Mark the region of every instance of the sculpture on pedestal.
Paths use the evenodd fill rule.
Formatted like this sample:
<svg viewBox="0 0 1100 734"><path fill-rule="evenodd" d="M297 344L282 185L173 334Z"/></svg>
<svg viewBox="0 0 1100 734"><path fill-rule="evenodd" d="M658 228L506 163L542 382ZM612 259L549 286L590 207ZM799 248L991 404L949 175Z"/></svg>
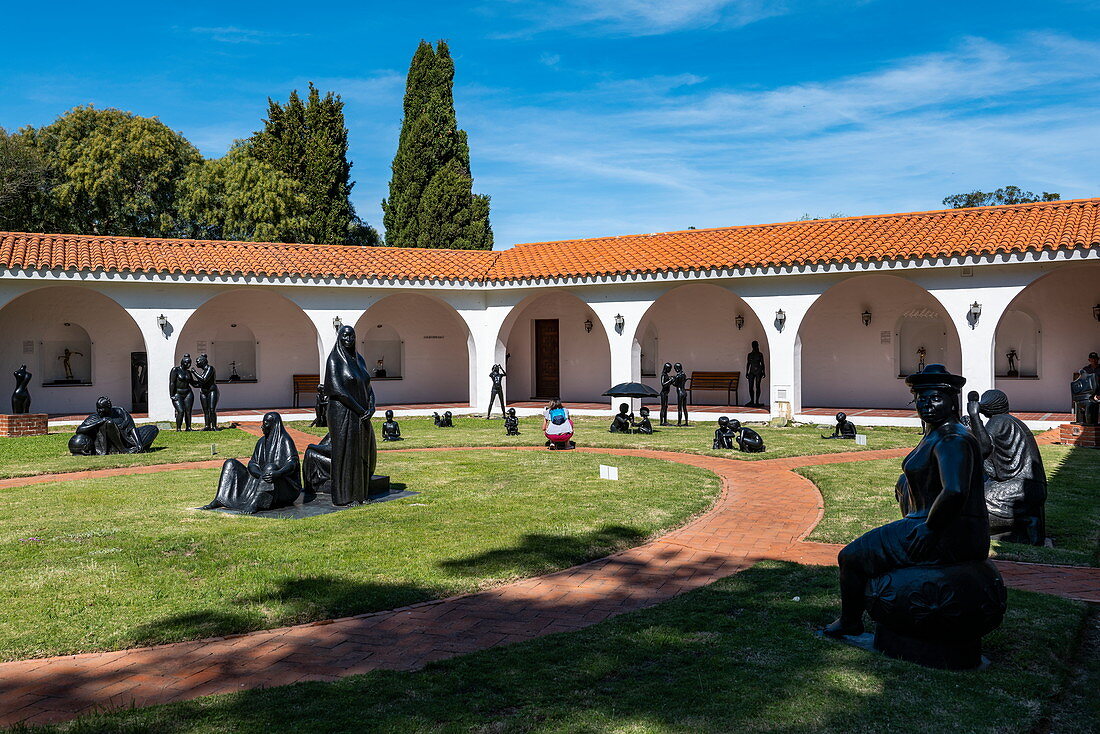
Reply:
<svg viewBox="0 0 1100 734"><path fill-rule="evenodd" d="M650 411L648 407L642 406L639 412L640 416L640 420L633 425L637 433L647 435L653 434L654 430L650 418Z"/></svg>
<svg viewBox="0 0 1100 734"><path fill-rule="evenodd" d="M169 390L175 413L176 432L181 431L185 425L187 431L191 431L192 413L194 399L193 390L193 378L191 374L192 361L189 354L184 354L179 365L171 369L169 377Z"/></svg>
<svg viewBox="0 0 1100 734"><path fill-rule="evenodd" d="M1018 355L1015 349L1011 349L1006 355L1008 363L1008 368L1006 376L1011 377L1019 377L1018 362Z"/></svg>
<svg viewBox="0 0 1100 734"><path fill-rule="evenodd" d="M437 412L433 412L433 421L436 426L442 428L453 427L452 412L446 410L442 416Z"/></svg>
<svg viewBox="0 0 1100 734"><path fill-rule="evenodd" d="M219 400L220 392L216 382L216 372L214 367L208 363L207 354L199 354L195 363L195 368L191 371L193 384L199 389L200 401L204 416L204 431L218 430L217 423L217 405Z"/></svg>
<svg viewBox="0 0 1100 734"><path fill-rule="evenodd" d="M11 397L12 414L26 414L30 412L31 398L28 387L32 376L27 370L25 364L15 371L14 375L16 382L16 386Z"/></svg>
<svg viewBox="0 0 1100 734"><path fill-rule="evenodd" d="M154 425L137 427L128 411L119 407L114 407L109 397L103 396L97 400L96 411L83 421L68 442L69 451L74 455L100 455L130 453L141 453L148 450L159 433L159 429Z"/></svg>
<svg viewBox="0 0 1100 734"><path fill-rule="evenodd" d="M236 459L229 459L224 462L215 498L201 509L227 508L245 515L295 504L302 490L298 453L295 445L283 426L281 414L269 411L262 420L263 435L257 442L247 466Z"/></svg>
<svg viewBox="0 0 1100 734"><path fill-rule="evenodd" d="M748 384L749 401L745 407L763 407L760 393L762 381L766 375L765 358L759 347L758 341L752 341L750 353L746 356L746 376Z"/></svg>
<svg viewBox="0 0 1100 734"><path fill-rule="evenodd" d="M375 398L371 383L371 377L363 358L356 350L355 333L353 326L345 325L339 329L337 340L328 357L324 381L328 398L327 418L331 448L331 492L333 505L340 505L366 501L377 458L377 447L371 421L375 411Z"/></svg>
<svg viewBox="0 0 1100 734"><path fill-rule="evenodd" d="M325 392L325 388L324 384L319 384L317 390L317 396L315 404L315 417L309 425L317 427L327 427L327 416L326 412L328 404L328 398Z"/></svg>
<svg viewBox="0 0 1100 734"><path fill-rule="evenodd" d="M622 403L619 408L619 412L615 415L609 428L609 432L630 434L632 429L633 417L629 412L629 405L626 403Z"/></svg>
<svg viewBox="0 0 1100 734"><path fill-rule="evenodd" d="M687 376L681 363L677 362L674 366L673 383L677 392L677 426L684 426L689 425L688 420L687 393Z"/></svg>
<svg viewBox="0 0 1100 734"><path fill-rule="evenodd" d="M382 425L382 441L402 441L399 424L394 419L394 415L393 410L388 409L385 413L385 420Z"/></svg>
<svg viewBox="0 0 1100 734"><path fill-rule="evenodd" d="M491 389L490 405L485 419L490 418L492 412L494 401L499 400L503 417L505 413L506 407L503 390L503 379L508 375L499 364L494 364L491 369L489 376L492 382Z"/></svg>
<svg viewBox="0 0 1100 734"><path fill-rule="evenodd" d="M743 452L752 453L759 453L765 451L766 448L762 436L754 429L742 426L740 422L735 419L731 419L728 424L735 434L734 439L738 449Z"/></svg>
<svg viewBox="0 0 1100 734"><path fill-rule="evenodd" d="M504 420L504 426L506 431L506 435L511 436L520 435L519 428L519 421L514 408L508 408L506 416Z"/></svg>
<svg viewBox="0 0 1100 734"><path fill-rule="evenodd" d="M836 425L834 432L831 436L822 436L823 439L843 439L854 440L857 432L856 425L847 419L846 413L842 412L838 412L835 417L836 419Z"/></svg>
<svg viewBox="0 0 1100 734"><path fill-rule="evenodd" d="M827 636L838 637L863 634L863 611L867 610L876 622L874 647L891 656L934 667L957 669L976 668L981 662L981 636L998 627L1006 610L1006 593L999 572L989 561L989 523L984 494L981 452L977 441L960 421L960 390L966 379L949 373L942 365L933 364L905 379L916 399L917 412L927 428L918 446L905 458L896 492L903 518L863 534L839 553L841 602L841 616L823 630Z"/></svg>
<svg viewBox="0 0 1100 734"><path fill-rule="evenodd" d="M668 418L669 393L674 381L671 373L673 366L671 362L664 363L660 377L661 390L660 391L660 399L661 403L659 424L663 426L670 425Z"/></svg>
<svg viewBox="0 0 1100 734"><path fill-rule="evenodd" d="M1087 363L1079 373L1074 373L1071 389L1075 417L1074 422L1083 426L1093 426L1100 425L1100 356L1095 352L1090 352Z"/></svg>
<svg viewBox="0 0 1100 734"><path fill-rule="evenodd" d="M967 407L970 430L980 447L985 475L984 489L991 534L995 539L1040 546L1045 543L1045 502L1047 494L1047 481L1041 456L1034 436L1023 422L1009 414L1009 401L1004 392L995 389L986 391L979 397L976 391L969 392Z"/></svg>
<svg viewBox="0 0 1100 734"><path fill-rule="evenodd" d="M716 450L720 450L725 449L729 450L733 449L733 443L736 433L730 424L730 419L726 416L721 416L718 420L718 426L714 433L712 448Z"/></svg>

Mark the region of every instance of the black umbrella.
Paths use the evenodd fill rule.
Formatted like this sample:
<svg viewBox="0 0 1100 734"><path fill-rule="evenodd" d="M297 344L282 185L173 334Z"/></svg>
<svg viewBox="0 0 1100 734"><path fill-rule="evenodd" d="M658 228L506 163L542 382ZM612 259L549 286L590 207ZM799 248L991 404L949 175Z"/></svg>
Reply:
<svg viewBox="0 0 1100 734"><path fill-rule="evenodd" d="M641 383L633 382L621 383L611 388L602 395L612 397L633 398L660 397L660 393L652 387Z"/></svg>

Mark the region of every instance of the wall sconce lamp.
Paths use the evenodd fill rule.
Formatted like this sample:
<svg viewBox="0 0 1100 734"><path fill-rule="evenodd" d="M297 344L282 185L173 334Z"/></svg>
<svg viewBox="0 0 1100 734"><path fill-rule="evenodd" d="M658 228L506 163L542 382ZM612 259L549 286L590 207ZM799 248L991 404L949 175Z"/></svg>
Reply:
<svg viewBox="0 0 1100 734"><path fill-rule="evenodd" d="M166 328L168 324L168 320L164 314L160 314L157 318L157 322L158 326L162 331Z"/></svg>
<svg viewBox="0 0 1100 734"><path fill-rule="evenodd" d="M982 308L981 304L976 301L969 307L969 316L971 328L976 328L976 324L981 314Z"/></svg>
<svg viewBox="0 0 1100 734"><path fill-rule="evenodd" d="M625 326L625 318L620 314L616 314L614 322L616 331L621 334Z"/></svg>
<svg viewBox="0 0 1100 734"><path fill-rule="evenodd" d="M735 324L737 329L740 330L743 328L745 320L742 314L737 314L734 319Z"/></svg>
<svg viewBox="0 0 1100 734"><path fill-rule="evenodd" d="M333 326L335 331L339 331L344 325L341 317L338 315L333 318Z"/></svg>
<svg viewBox="0 0 1100 734"><path fill-rule="evenodd" d="M868 310L864 310L861 315L863 325L866 327L870 325L872 318L872 313Z"/></svg>
<svg viewBox="0 0 1100 734"><path fill-rule="evenodd" d="M784 309L779 309L776 313L775 319L777 326L781 331L786 321L786 315Z"/></svg>
<svg viewBox="0 0 1100 734"><path fill-rule="evenodd" d="M591 319L586 319L584 323L584 328L587 333L591 333L593 326Z"/></svg>
<svg viewBox="0 0 1100 734"><path fill-rule="evenodd" d="M1100 303L1099 303L1092 307L1092 312L1095 320L1100 321Z"/></svg>

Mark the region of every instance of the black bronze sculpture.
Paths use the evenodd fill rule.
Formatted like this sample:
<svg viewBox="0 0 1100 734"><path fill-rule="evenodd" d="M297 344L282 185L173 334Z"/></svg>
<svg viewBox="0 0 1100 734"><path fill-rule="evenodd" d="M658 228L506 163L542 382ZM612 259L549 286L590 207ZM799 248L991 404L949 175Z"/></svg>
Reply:
<svg viewBox="0 0 1100 734"><path fill-rule="evenodd" d="M966 378L948 373L942 365L933 364L905 379L916 399L916 409L926 427L925 436L905 460L896 491L903 518L865 533L839 553L841 601L841 616L823 631L834 638L862 634L864 610L876 621L874 647L891 656L934 667L960 669L977 667L981 661L981 637L1001 624L1007 596L999 573L989 561L989 522L984 497L981 451L977 441L960 421L960 390Z"/></svg>
<svg viewBox="0 0 1100 734"><path fill-rule="evenodd" d="M640 408L640 420L633 425L637 433L647 435L653 434L654 430L650 418L650 409L644 406Z"/></svg>
<svg viewBox="0 0 1100 734"><path fill-rule="evenodd" d="M213 501L201 508L208 510L224 508L244 514L249 514L294 504L302 491L298 453L295 445L283 426L280 414L276 412L268 412L263 419L263 435L257 442L247 467L235 458L224 461L216 495Z"/></svg>
<svg viewBox="0 0 1100 734"><path fill-rule="evenodd" d="M217 406L219 399L220 391L216 383L216 372L214 367L210 365L206 354L199 354L195 362L195 366L191 372L194 386L198 387L204 418L204 431L218 430L217 423Z"/></svg>
<svg viewBox="0 0 1100 734"><path fill-rule="evenodd" d="M309 425L319 427L327 427L327 421L326 412L328 404L328 398L325 392L325 388L324 384L319 384L317 390L317 396L315 406L315 417Z"/></svg>
<svg viewBox="0 0 1100 734"><path fill-rule="evenodd" d="M614 433L623 433L630 434L632 431L633 417L629 412L629 405L626 403L622 403L619 408L619 412L615 415L609 428L609 432Z"/></svg>
<svg viewBox="0 0 1100 734"><path fill-rule="evenodd" d="M191 373L192 360L189 354L185 354L182 358L179 365L171 369L169 379L169 389L175 412L176 431L179 432L186 424L186 430L191 432L192 412L194 399L193 390L193 377Z"/></svg>
<svg viewBox="0 0 1100 734"><path fill-rule="evenodd" d="M1006 373L1008 377L1019 377L1018 362L1018 355L1015 349L1011 349L1006 355L1008 363L1008 369Z"/></svg>
<svg viewBox="0 0 1100 734"><path fill-rule="evenodd" d="M980 447L985 475L984 489L991 534L995 539L1040 546L1045 543L1045 501L1047 494L1047 481L1041 456L1034 436L1023 422L1009 414L1009 401L1004 392L994 389L985 391L980 398L975 390L968 394L967 412L970 418L969 427Z"/></svg>
<svg viewBox="0 0 1100 734"><path fill-rule="evenodd" d="M370 375L363 358L356 349L354 328L345 324L339 330L337 340L328 357L324 381L328 398L327 418L331 448L332 503L337 506L366 501L377 458L377 448L371 420L375 411L375 399Z"/></svg>
<svg viewBox="0 0 1100 734"><path fill-rule="evenodd" d="M451 411L445 411L442 416L437 412L433 412L433 421L436 426L442 428L453 427L452 415Z"/></svg>
<svg viewBox="0 0 1100 734"><path fill-rule="evenodd" d="M520 435L519 428L519 421L514 408L508 408L504 422L504 426L506 431L506 435L511 436Z"/></svg>
<svg viewBox="0 0 1100 734"><path fill-rule="evenodd" d="M493 364L489 375L492 382L490 403L486 418L490 418L493 407L494 401L499 400L503 417L505 413L506 407L503 390L503 379L508 375L499 364Z"/></svg>
<svg viewBox="0 0 1100 734"><path fill-rule="evenodd" d="M746 377L748 381L749 402L746 407L763 407L761 400L761 382L766 375L765 358L759 347L758 341L752 341L750 353L746 356Z"/></svg>
<svg viewBox="0 0 1100 734"><path fill-rule="evenodd" d="M319 443L308 445L304 453L303 462L303 485L306 501L312 501L317 494L331 494L332 460L332 447L330 435L326 434Z"/></svg>
<svg viewBox="0 0 1100 734"><path fill-rule="evenodd" d="M385 420L382 425L382 441L402 441L399 424L394 419L394 415L393 410L386 410L385 415Z"/></svg>
<svg viewBox="0 0 1100 734"><path fill-rule="evenodd" d="M735 434L734 440L739 450L743 452L752 453L759 453L765 451L766 448L762 436L754 429L742 426L739 421L735 419L731 419L728 424Z"/></svg>
<svg viewBox="0 0 1100 734"><path fill-rule="evenodd" d="M687 382L688 378L683 368L682 364L678 362L674 364L673 383L677 392L677 426L685 426L689 425L688 420L687 395Z"/></svg>
<svg viewBox="0 0 1100 734"><path fill-rule="evenodd" d="M662 426L669 426L668 415L669 394L674 381L671 373L673 365L667 361L663 366L660 378L661 387L660 394L661 407L659 424Z"/></svg>
<svg viewBox="0 0 1100 734"><path fill-rule="evenodd" d="M730 419L726 416L721 416L718 420L718 426L714 433L714 439L711 447L716 450L727 449L733 449L733 442L737 432L730 426Z"/></svg>
<svg viewBox="0 0 1100 734"><path fill-rule="evenodd" d="M1071 392L1075 415L1074 422L1083 426L1093 426L1100 425L1100 356L1095 352L1090 352L1087 363L1079 372L1074 374L1071 384Z"/></svg>
<svg viewBox="0 0 1100 734"><path fill-rule="evenodd" d="M69 451L74 455L101 455L127 453L140 453L148 451L160 430L154 425L137 427L128 411L119 407L114 407L108 397L103 396L97 400L96 411L83 421L68 442Z"/></svg>
<svg viewBox="0 0 1100 734"><path fill-rule="evenodd" d="M857 430L855 425L847 419L846 413L842 412L838 412L835 417L837 422L832 435L828 436L822 436L823 439L841 439L854 440L856 435Z"/></svg>
<svg viewBox="0 0 1100 734"><path fill-rule="evenodd" d="M16 382L16 386L11 397L12 414L26 414L30 412L31 398L28 387L32 376L27 370L24 363L14 374Z"/></svg>

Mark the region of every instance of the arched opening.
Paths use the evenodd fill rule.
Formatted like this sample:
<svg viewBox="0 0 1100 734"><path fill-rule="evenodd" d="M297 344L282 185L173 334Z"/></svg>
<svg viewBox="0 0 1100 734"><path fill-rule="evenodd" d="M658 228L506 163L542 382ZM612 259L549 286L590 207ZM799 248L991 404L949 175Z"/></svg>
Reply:
<svg viewBox="0 0 1100 734"><path fill-rule="evenodd" d="M567 403L589 402L602 404L607 401L602 395L610 386L610 347L607 335L598 317L586 303L574 294L564 291L553 291L529 297L515 306L501 327L498 340L505 345L506 395L510 402L558 398Z"/></svg>
<svg viewBox="0 0 1100 734"><path fill-rule="evenodd" d="M637 334L642 347L642 382L660 390L659 372L665 362L681 362L689 375L694 371L720 371L741 373L737 395L729 400L743 406L748 401L746 362L753 341L757 341L766 359L770 353L766 332L752 309L738 296L726 288L714 284L698 283L677 287L663 294L650 305L639 324ZM694 406L727 406L727 391L693 391L691 397ZM762 401L767 402L769 393L768 380L766 376L761 385ZM652 360L652 370L646 371L646 357Z"/></svg>
<svg viewBox="0 0 1100 734"><path fill-rule="evenodd" d="M831 287L815 301L801 324L798 335L801 344L800 379L803 411L818 408L873 408L898 409L906 407L912 397L901 379L915 371L922 360L925 364L942 363L955 372L961 371L961 349L958 334L940 302L922 287L898 276L873 274L850 277Z"/></svg>
<svg viewBox="0 0 1100 734"><path fill-rule="evenodd" d="M48 286L25 293L0 308L0 371L8 376L24 363L33 376L30 386L32 411L66 415L79 415L94 412L96 399L101 395L109 396L115 404L135 412L143 412L148 408L143 400L147 387L145 371L136 366L145 364L146 348L140 330L129 314L113 299L89 288L76 286Z"/></svg>
<svg viewBox="0 0 1100 734"><path fill-rule="evenodd" d="M1088 352L1100 351L1100 313L1094 309L1100 302L1100 264L1083 263L1062 266L1031 283L1013 299L998 323L995 342L996 386L1007 394L1013 412L1070 413L1069 385L1073 374L1086 364ZM1016 350L1017 375L1009 376L1007 354Z"/></svg>
<svg viewBox="0 0 1100 734"><path fill-rule="evenodd" d="M378 405L417 404L469 404L469 334L465 322L452 306L433 297L416 293L397 293L384 298L369 307L355 324L358 347L373 375L372 383Z"/></svg>
<svg viewBox="0 0 1100 734"><path fill-rule="evenodd" d="M184 325L177 342L175 358L177 362L186 353L194 358L205 352L215 369L220 392L219 412L237 409L274 408L290 406L293 400L293 376L297 374L314 375L318 373L315 329L311 321L295 303L275 292L257 288L228 291L213 297L194 312Z"/></svg>

